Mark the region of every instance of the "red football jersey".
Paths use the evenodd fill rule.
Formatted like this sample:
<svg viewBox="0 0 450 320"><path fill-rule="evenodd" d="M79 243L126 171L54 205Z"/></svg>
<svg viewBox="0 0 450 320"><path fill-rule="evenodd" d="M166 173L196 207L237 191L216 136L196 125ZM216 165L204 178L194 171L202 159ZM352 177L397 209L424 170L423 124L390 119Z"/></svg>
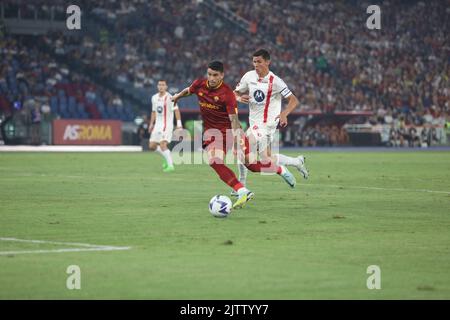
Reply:
<svg viewBox="0 0 450 320"><path fill-rule="evenodd" d="M233 90L228 85L223 82L218 86L212 89L208 84L207 79L196 79L189 88L189 93L197 95L199 102L200 110L202 117L204 130L213 129L218 129L222 131L227 129L231 129L231 122L229 118L229 114L237 114L237 102Z"/></svg>

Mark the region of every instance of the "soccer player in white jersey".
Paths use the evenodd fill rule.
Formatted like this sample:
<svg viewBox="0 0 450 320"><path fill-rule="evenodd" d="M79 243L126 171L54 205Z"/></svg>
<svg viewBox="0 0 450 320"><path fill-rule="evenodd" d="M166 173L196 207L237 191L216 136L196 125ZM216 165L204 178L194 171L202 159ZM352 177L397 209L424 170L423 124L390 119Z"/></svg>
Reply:
<svg viewBox="0 0 450 320"><path fill-rule="evenodd" d="M282 79L269 70L270 60L270 55L267 50L261 49L253 53L253 61L254 69L246 73L239 82L235 90L236 99L240 102L249 104L249 128L246 133L256 149L262 159L270 157L278 165L295 166L306 180L308 177L308 172L305 166L305 158L301 155L297 157L290 157L280 154L271 155L271 147L278 124L284 128L288 123L287 117L299 104L298 100ZM239 163L239 179L241 183L245 185L248 169L243 165ZM282 112L281 107L283 98L289 102L286 107Z"/></svg>
<svg viewBox="0 0 450 320"><path fill-rule="evenodd" d="M160 80L157 85L158 93L152 96L151 100L152 106L152 112L148 130L151 135L149 141L149 149L162 155L164 159L163 168L164 173L174 171L174 167L171 152L167 146L171 142L173 129L173 116L174 112L177 122L176 129L182 129L181 115L177 105L173 103L171 99L172 95L167 91L168 87L165 80Z"/></svg>

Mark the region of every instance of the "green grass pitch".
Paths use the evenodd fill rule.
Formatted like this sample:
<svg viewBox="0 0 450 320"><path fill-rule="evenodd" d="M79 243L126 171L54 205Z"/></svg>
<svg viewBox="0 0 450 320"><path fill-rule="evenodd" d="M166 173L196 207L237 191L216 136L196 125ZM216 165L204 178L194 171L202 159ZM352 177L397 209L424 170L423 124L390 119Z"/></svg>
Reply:
<svg viewBox="0 0 450 320"><path fill-rule="evenodd" d="M291 190L280 177L249 174L249 186L257 196L243 209L232 213L228 219L213 218L208 211L208 201L215 194L229 195L229 190L207 165L179 165L174 173L162 173L160 156L153 153L16 153L0 154L0 237L61 242L75 242L118 247L130 246L130 250L116 251L48 252L0 254L0 299L450 299L450 152L331 152L305 151L311 176L306 182L296 173L297 187ZM53 250L68 247L59 244L0 241L0 252L19 251ZM81 290L69 290L66 286L68 265L79 265L81 272ZM381 289L369 290L366 285L369 265L378 265L381 270Z"/></svg>

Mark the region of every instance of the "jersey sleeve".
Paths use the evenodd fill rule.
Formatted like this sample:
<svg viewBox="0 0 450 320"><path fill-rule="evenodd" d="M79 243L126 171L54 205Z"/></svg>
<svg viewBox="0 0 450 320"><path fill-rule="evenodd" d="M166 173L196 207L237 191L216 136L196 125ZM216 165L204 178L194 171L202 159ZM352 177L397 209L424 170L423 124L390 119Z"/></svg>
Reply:
<svg viewBox="0 0 450 320"><path fill-rule="evenodd" d="M274 86L274 90L275 92L279 92L284 98L288 98L292 93L286 84L281 78L277 77L275 79Z"/></svg>
<svg viewBox="0 0 450 320"><path fill-rule="evenodd" d="M248 91L249 89L248 82L248 78L246 73L241 79L237 85L235 89L235 91L237 91L241 93L244 93Z"/></svg>
<svg viewBox="0 0 450 320"><path fill-rule="evenodd" d="M226 108L228 114L238 114L238 107L236 98L234 92L230 90L231 91L227 92L225 100Z"/></svg>
<svg viewBox="0 0 450 320"><path fill-rule="evenodd" d="M196 94L201 86L203 81L203 79L198 79L194 81L189 88L189 93L192 94Z"/></svg>

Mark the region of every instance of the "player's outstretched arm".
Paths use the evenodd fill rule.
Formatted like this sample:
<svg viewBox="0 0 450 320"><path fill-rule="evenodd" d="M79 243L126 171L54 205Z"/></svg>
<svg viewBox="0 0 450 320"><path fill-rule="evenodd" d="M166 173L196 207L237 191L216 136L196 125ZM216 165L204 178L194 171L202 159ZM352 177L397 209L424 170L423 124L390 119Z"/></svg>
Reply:
<svg viewBox="0 0 450 320"><path fill-rule="evenodd" d="M287 96L288 102L288 104L286 108L282 111L278 117L279 117L280 121L280 126L283 127L287 126L288 122L287 117L299 104L299 100L297 98L294 94L291 94L288 98Z"/></svg>
<svg viewBox="0 0 450 320"><path fill-rule="evenodd" d="M179 99L183 97L190 96L189 87L187 87L180 92L172 96L171 100L176 104Z"/></svg>
<svg viewBox="0 0 450 320"><path fill-rule="evenodd" d="M183 128L181 118L181 114L179 110L178 105L177 107L174 111L176 119L177 125L176 124L176 129L181 129Z"/></svg>

